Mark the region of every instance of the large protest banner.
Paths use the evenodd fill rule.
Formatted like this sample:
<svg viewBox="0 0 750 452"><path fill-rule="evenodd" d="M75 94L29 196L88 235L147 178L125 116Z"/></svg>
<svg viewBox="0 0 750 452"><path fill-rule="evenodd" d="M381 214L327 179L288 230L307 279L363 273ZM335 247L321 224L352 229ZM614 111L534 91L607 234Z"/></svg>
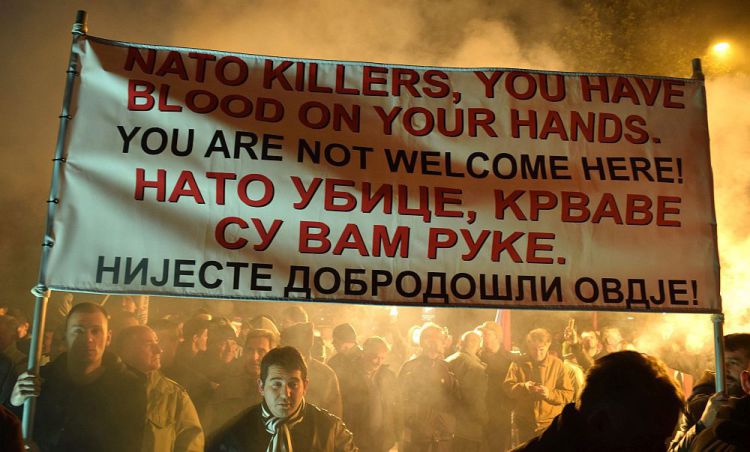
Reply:
<svg viewBox="0 0 750 452"><path fill-rule="evenodd" d="M703 82L699 80L622 75L559 73L511 69L454 69L291 59L123 43L86 36L73 47L80 58L80 80L75 88L46 284L52 290L150 294L238 299L304 299L386 304L429 304L521 308L620 310L645 309L668 312L720 312L717 245Z"/></svg>

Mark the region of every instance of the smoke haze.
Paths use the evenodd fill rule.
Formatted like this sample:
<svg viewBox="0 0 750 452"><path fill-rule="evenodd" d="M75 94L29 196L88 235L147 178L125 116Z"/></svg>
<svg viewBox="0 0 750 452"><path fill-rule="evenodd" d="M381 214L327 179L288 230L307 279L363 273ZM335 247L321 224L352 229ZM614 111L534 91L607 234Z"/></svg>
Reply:
<svg viewBox="0 0 750 452"><path fill-rule="evenodd" d="M715 28L733 36L740 50L747 42L748 19L741 2L718 2L712 11L703 11L697 2L665 1L651 11L641 2L609 2L593 3L530 1L516 3L473 0L459 2L437 1L303 1L203 2L196 0L176 2L142 1L105 3L89 1L76 2L3 0L0 36L3 58L0 156L1 202L0 233L0 276L7 301L28 308L33 300L27 290L35 285L53 151L70 39L69 31L77 8L88 10L90 34L120 40L284 56L424 65L521 67L552 70L648 73L687 76L690 57L706 55ZM727 317L727 331L750 330L750 268L746 262L750 247L747 220L750 207L750 180L746 147L750 139L750 85L745 61L738 58L734 66L707 60L709 116L722 269L723 300ZM685 19L699 15L706 19L690 30L682 30ZM695 325L702 325L705 338L711 327L706 316L695 316ZM674 11L683 11L685 16L671 20ZM684 316L674 316L675 323L683 323ZM716 78L710 69L724 72Z"/></svg>

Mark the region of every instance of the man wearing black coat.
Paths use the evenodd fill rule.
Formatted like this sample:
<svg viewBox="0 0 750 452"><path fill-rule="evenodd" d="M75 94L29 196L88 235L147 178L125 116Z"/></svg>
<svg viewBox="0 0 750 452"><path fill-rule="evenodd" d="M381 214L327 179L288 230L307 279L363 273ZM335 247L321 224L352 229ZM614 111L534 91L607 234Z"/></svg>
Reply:
<svg viewBox="0 0 750 452"><path fill-rule="evenodd" d="M68 352L40 369L41 379L28 372L21 373L10 398L12 405L20 407L28 397L38 397L33 433L33 438L41 451L70 452L74 451L103 452L117 451L130 452L140 450L145 419L145 393L137 377L125 368L116 356L105 351L111 339L106 312L100 305L83 303L73 307L66 320L66 341Z"/></svg>
<svg viewBox="0 0 750 452"><path fill-rule="evenodd" d="M259 389L263 395L263 401L243 413L215 436L208 449L213 452L357 452L352 435L339 418L305 401L305 395L308 385L306 364L300 353L292 347L281 347L268 352L262 360Z"/></svg>

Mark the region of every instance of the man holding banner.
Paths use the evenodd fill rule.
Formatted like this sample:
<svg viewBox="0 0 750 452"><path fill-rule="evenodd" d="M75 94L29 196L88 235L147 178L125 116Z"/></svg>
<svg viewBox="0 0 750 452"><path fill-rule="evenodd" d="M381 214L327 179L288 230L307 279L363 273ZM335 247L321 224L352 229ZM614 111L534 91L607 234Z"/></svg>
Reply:
<svg viewBox="0 0 750 452"><path fill-rule="evenodd" d="M83 13L75 27L37 288L36 340L50 290L252 300L284 300L418 306L454 305L509 309L679 312L720 314L719 271L703 80L493 68L441 68L280 58L119 42L86 36ZM255 409L252 424L275 441L293 441L295 425L304 425L307 366L281 366L280 384L287 388L294 382L294 397L282 403L284 413ZM540 403L564 404L570 389L524 378L516 381ZM15 398L18 402L37 394L33 376L26 374ZM449 372L432 374L445 401L453 397ZM86 383L101 375L103 344L83 370L94 369ZM439 438L448 445L453 432L448 412ZM441 349L421 361L435 368ZM411 383L419 391L419 372L412 372ZM58 363L60 375L77 367ZM43 387L38 413L45 414ZM554 410L548 410L543 421L550 422Z"/></svg>
<svg viewBox="0 0 750 452"><path fill-rule="evenodd" d="M89 302L74 305L67 317L65 337L67 352L51 363L40 369L40 378L28 372L21 374L14 388L10 403L20 407L28 397L38 397L33 439L42 452L131 452L140 450L146 411L145 390L135 375L126 369L119 359L107 350L111 339L106 311L100 306Z"/></svg>

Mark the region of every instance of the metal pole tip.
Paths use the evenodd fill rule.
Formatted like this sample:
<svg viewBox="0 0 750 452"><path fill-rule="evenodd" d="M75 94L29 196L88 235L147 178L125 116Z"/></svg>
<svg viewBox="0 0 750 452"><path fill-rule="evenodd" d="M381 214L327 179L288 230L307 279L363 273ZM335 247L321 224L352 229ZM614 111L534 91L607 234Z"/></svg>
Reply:
<svg viewBox="0 0 750 452"><path fill-rule="evenodd" d="M87 24L87 12L84 10L78 10L76 14L76 20L72 32L75 34L81 34L85 35L88 31Z"/></svg>
<svg viewBox="0 0 750 452"><path fill-rule="evenodd" d="M693 70L692 78L698 80L705 80L705 77L702 70L702 66L700 58L694 58L692 61L692 72Z"/></svg>

